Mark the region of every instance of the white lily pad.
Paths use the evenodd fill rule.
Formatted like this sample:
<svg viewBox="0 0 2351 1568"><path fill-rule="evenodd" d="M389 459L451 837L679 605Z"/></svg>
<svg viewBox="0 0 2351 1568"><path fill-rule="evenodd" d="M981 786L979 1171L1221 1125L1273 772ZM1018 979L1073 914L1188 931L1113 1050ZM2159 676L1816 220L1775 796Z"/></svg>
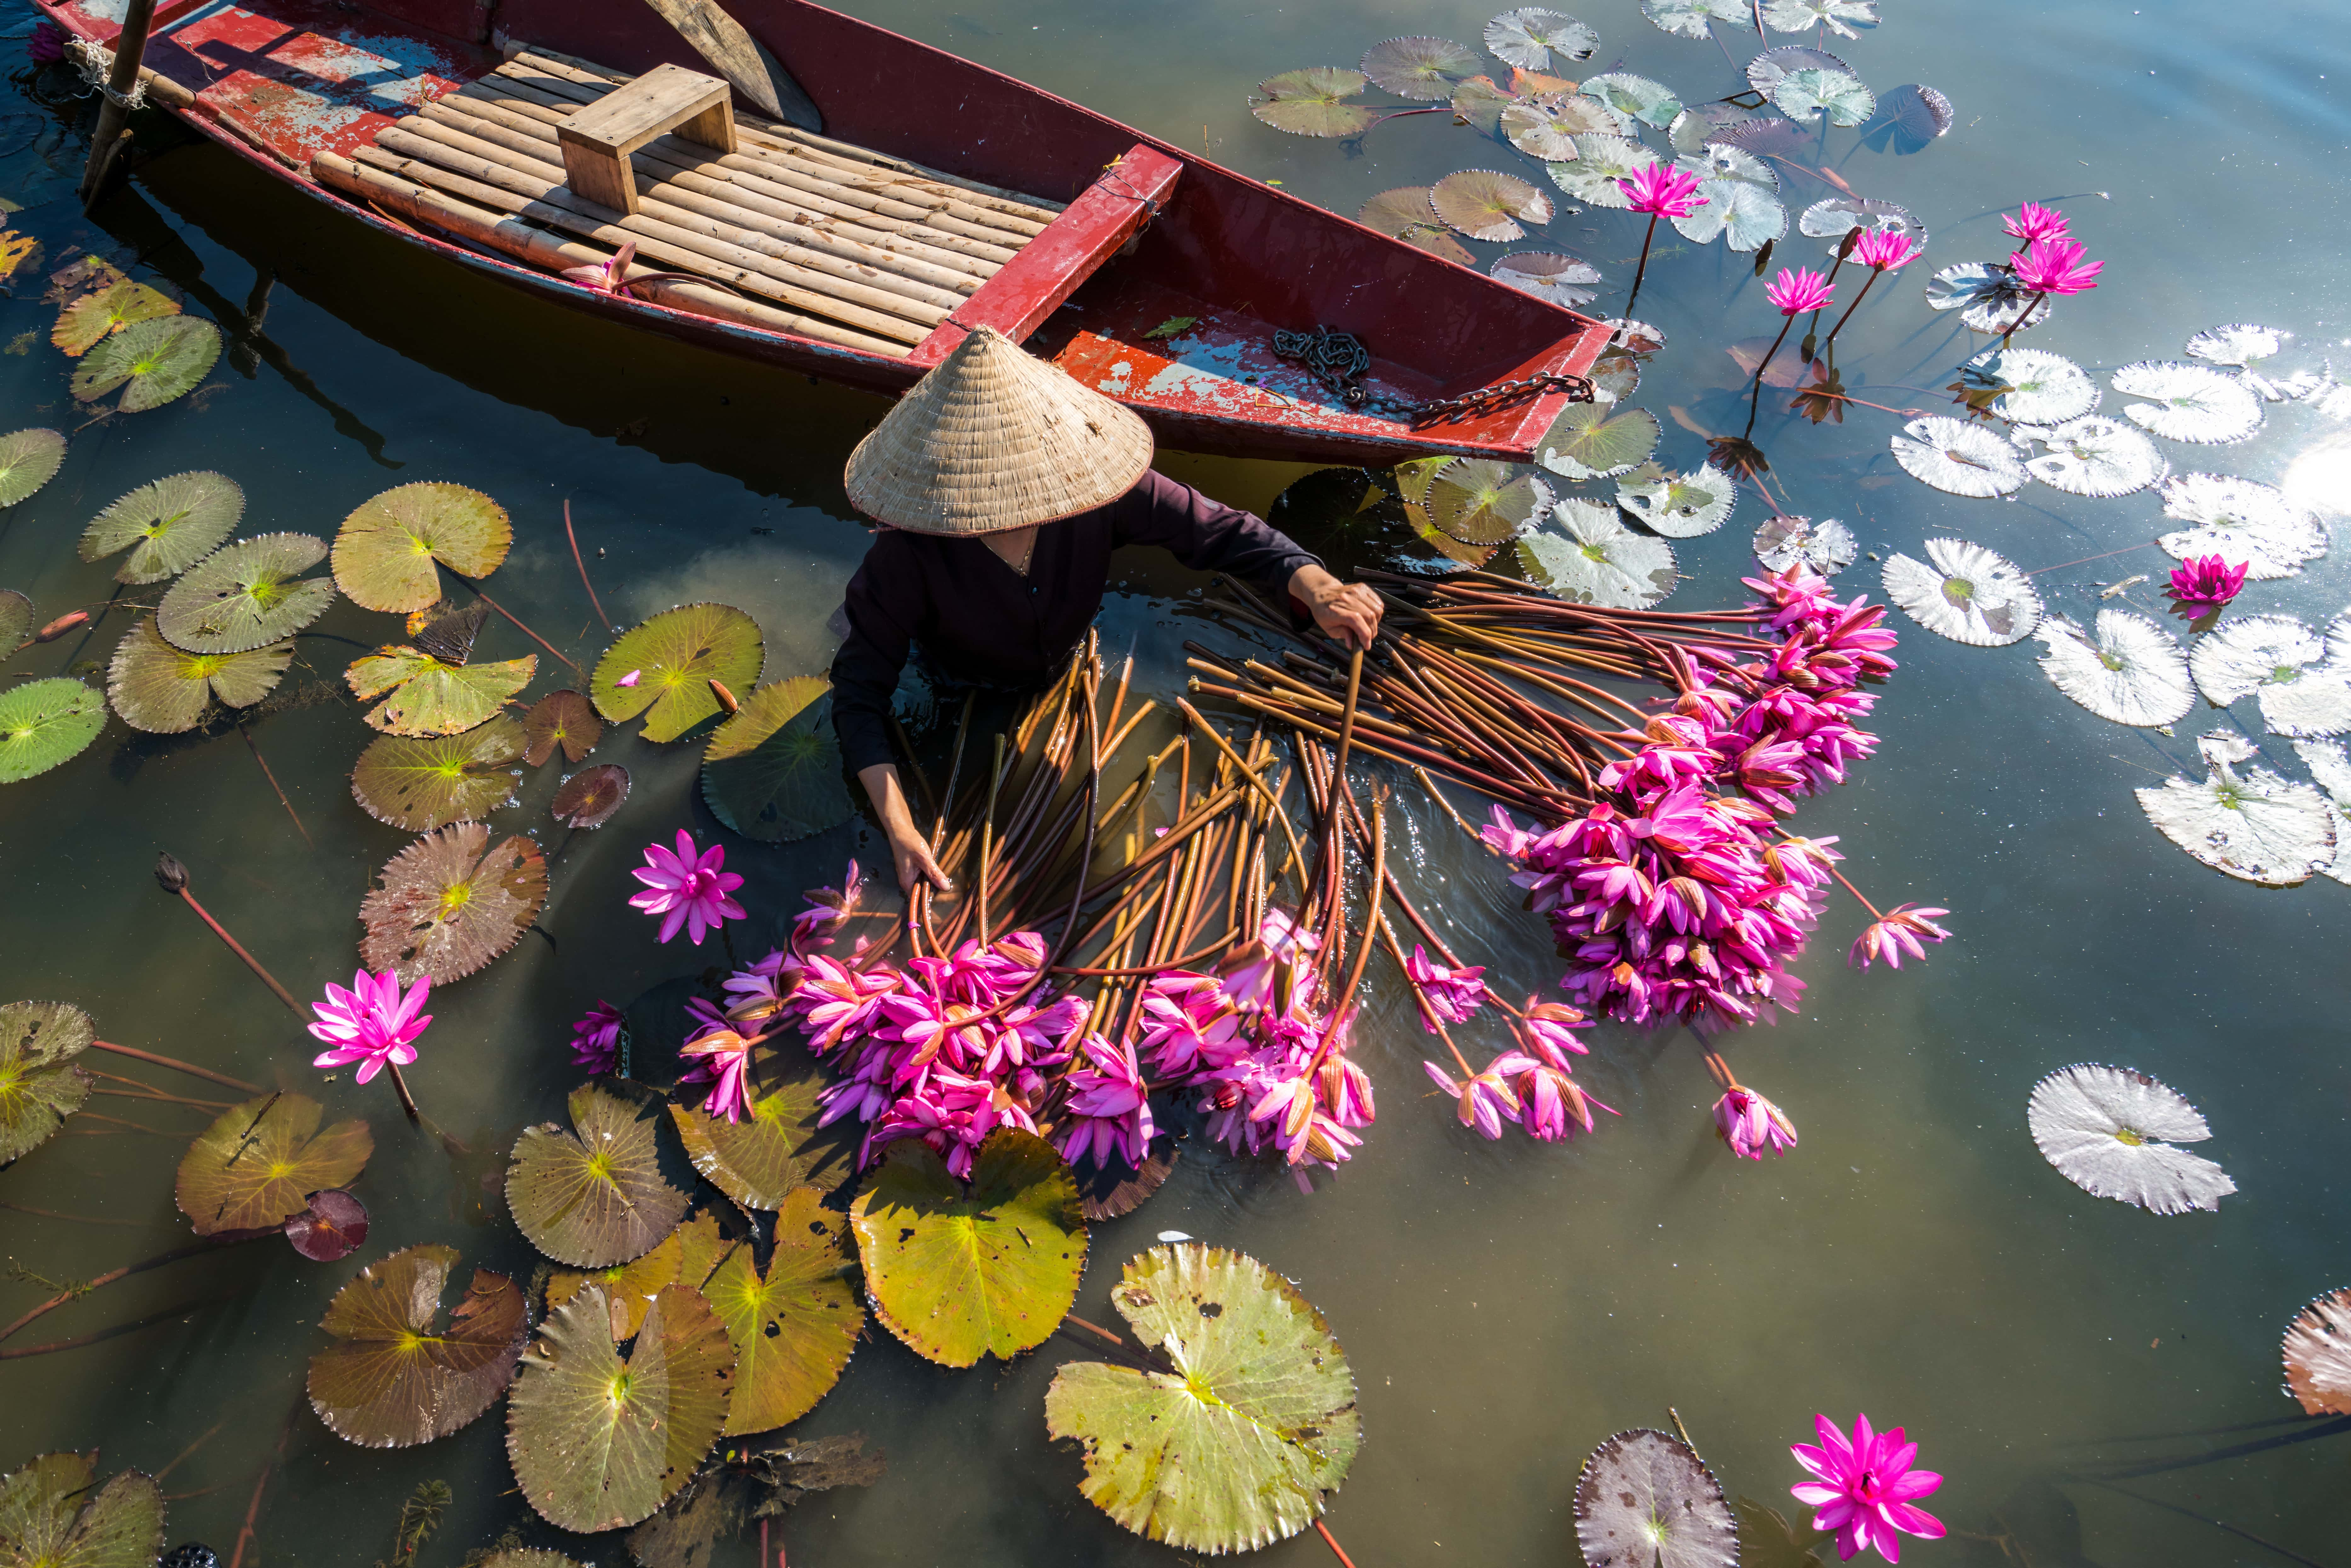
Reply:
<svg viewBox="0 0 2351 1568"><path fill-rule="evenodd" d="M2184 350L2190 358L2237 370L2237 379L2265 402L2287 401L2306 393L2305 387L2321 380L2315 372L2306 371L2289 377L2275 377L2256 368L2280 353L2294 334L2283 329L2242 323L2220 326L2196 334L2188 340Z"/></svg>
<svg viewBox="0 0 2351 1568"><path fill-rule="evenodd" d="M2198 744L2210 771L2201 783L2173 775L2160 786L2134 790L2147 817L2165 836L2200 862L2233 877L2268 886L2291 886L2332 865L2337 855L2336 828L2327 800L2312 785L2288 780L2266 768L2252 767L2241 776L2234 767L2256 755L2253 747L2234 733L2222 731L2205 736Z"/></svg>
<svg viewBox="0 0 2351 1568"><path fill-rule="evenodd" d="M1629 136L1637 130L1636 124L1589 93L1531 95L1502 109L1498 123L1500 133L1519 151L1545 161L1573 162L1579 157L1574 138L1585 134Z"/></svg>
<svg viewBox="0 0 2351 1568"><path fill-rule="evenodd" d="M1694 538L1711 533L1729 520L1739 496L1739 485L1731 476L1708 466L1677 474L1667 474L1649 465L1619 481L1615 495L1616 505L1653 531L1667 538Z"/></svg>
<svg viewBox="0 0 2351 1568"><path fill-rule="evenodd" d="M1737 1523L1719 1484L1687 1443L1660 1430L1635 1429L1611 1435L1589 1455L1579 1478L1573 1502L1577 1536L1584 1563L1591 1568L1736 1568L1740 1559Z"/></svg>
<svg viewBox="0 0 2351 1568"><path fill-rule="evenodd" d="M2028 476L2020 454L2009 442L1984 427L1948 416L1934 415L1912 420L1891 441L1891 451L1905 470L1925 484L1950 494L1977 498L2002 497L2022 488Z"/></svg>
<svg viewBox="0 0 2351 1568"><path fill-rule="evenodd" d="M1726 141L1726 133L1743 124L1761 120L1787 121L1774 111L1747 108L1740 104L1715 102L1687 106L1667 129L1667 142L1675 155L1693 155L1710 143Z"/></svg>
<svg viewBox="0 0 2351 1568"><path fill-rule="evenodd" d="M1767 162L1737 147L1711 144L1677 160L1678 166L1701 177L1698 192L1706 202L1686 216L1670 220L1677 234L1696 244L1710 243L1719 236L1733 252L1751 253L1785 235L1789 224L1788 211L1776 193L1779 180Z"/></svg>
<svg viewBox="0 0 2351 1568"><path fill-rule="evenodd" d="M1567 309L1581 306L1594 298L1604 277L1598 268L1570 254L1539 252L1517 252L1499 258L1489 270L1496 280Z"/></svg>
<svg viewBox="0 0 2351 1568"><path fill-rule="evenodd" d="M1677 36L1702 41L1708 39L1710 24L1753 31L1754 25L1746 0L1642 0L1642 13L1659 29Z"/></svg>
<svg viewBox="0 0 2351 1568"><path fill-rule="evenodd" d="M1487 49L1507 64L1531 71L1548 71L1553 53L1569 61L1587 59L1599 46L1599 36L1590 26L1565 14L1537 7L1526 7L1507 12L1489 20L1481 37Z"/></svg>
<svg viewBox="0 0 2351 1568"><path fill-rule="evenodd" d="M2075 419L2053 428L2028 427L2015 433L2048 446L2048 453L2023 465L2033 478L2066 493L2093 497L2111 497L2132 493L2155 483L2168 473L2168 464L2147 437L2109 417L2093 414Z"/></svg>
<svg viewBox="0 0 2351 1568"><path fill-rule="evenodd" d="M1856 28L1876 26L1876 0L1769 0L1762 7L1762 19L1768 29L1802 34L1822 26L1845 39L1857 37Z"/></svg>
<svg viewBox="0 0 2351 1568"><path fill-rule="evenodd" d="M2306 1415L2351 1415L2351 1288L2344 1288L2316 1298L2300 1311L2282 1338L2281 1350L2286 1375L2286 1391L2295 1397Z"/></svg>
<svg viewBox="0 0 2351 1568"><path fill-rule="evenodd" d="M1974 332L1997 335L2038 325L2048 319L2052 308L2049 298L2022 291L2007 268L1984 262L1963 262L1936 272L1927 286L1926 298L1930 308L1939 311L1960 310L1963 324Z"/></svg>
<svg viewBox="0 0 2351 1568"><path fill-rule="evenodd" d="M2004 646L2030 635L2042 616L2041 600L2029 580L2011 561L1984 547L1951 538L1925 540L1928 563L1899 553L1887 558L1882 577L1888 598L1928 630L1970 646Z"/></svg>
<svg viewBox="0 0 2351 1568"><path fill-rule="evenodd" d="M1767 570L1781 572L1800 562L1823 576L1833 575L1855 560L1859 545L1847 526L1832 517L1815 521L1804 517L1782 514L1768 519L1754 534L1753 549L1759 561Z"/></svg>
<svg viewBox="0 0 2351 1568"><path fill-rule="evenodd" d="M2309 561L2325 556L2328 547L2328 532L2316 516L2274 486L2241 477L2199 472L2175 476L2164 481L2159 490L2166 516L2189 523L2191 527L2158 537L2158 544L2175 559L2220 554L2231 564L2245 564L2250 580L2272 580L2294 576Z"/></svg>
<svg viewBox="0 0 2351 1568"><path fill-rule="evenodd" d="M1669 88L1650 78L1627 72L1613 71L1585 78L1580 85L1581 91L1602 100L1616 112L1655 129L1665 130L1683 110L1681 102Z"/></svg>
<svg viewBox="0 0 2351 1568"><path fill-rule="evenodd" d="M1568 403L1536 445L1537 460L1541 467L1572 480L1606 479L1628 473L1650 458L1662 432L1655 415L1639 409L1619 409L1614 403Z"/></svg>
<svg viewBox="0 0 2351 1568"><path fill-rule="evenodd" d="M2273 733L2291 737L2313 737L2351 732L2351 626L2338 620L2343 634L2325 639L2296 619L2283 615L2258 615L2232 621L2199 640L2189 658L2197 685L2210 701L2223 707L2249 696L2257 697L2265 726Z"/></svg>
<svg viewBox="0 0 2351 1568"><path fill-rule="evenodd" d="M2351 810L2351 752L2346 752L2345 741L2329 738L2294 740L2294 746L2328 804L2338 847L2351 841L2351 821L2345 813ZM2335 860L2322 869L2333 879L2351 886L2351 854L2339 851Z"/></svg>
<svg viewBox="0 0 2351 1568"><path fill-rule="evenodd" d="M2147 615L2105 608L2097 613L2094 633L2064 616L2047 618L2035 633L2049 650L2040 660L2043 670L2062 692L2098 716L2124 726L2148 727L2172 724L2188 715L2196 695L2188 658L2168 631Z"/></svg>
<svg viewBox="0 0 2351 1568"><path fill-rule="evenodd" d="M1960 385L1969 392L2007 388L1990 401L1988 411L2018 424L2055 425L2087 415L2096 408L2102 392L2096 384L2076 362L2045 350L2012 347L1992 347L1967 361L1960 370Z"/></svg>
<svg viewBox="0 0 2351 1568"><path fill-rule="evenodd" d="M2084 1190L2168 1216L2194 1209L2217 1210L2220 1198L2238 1189L2220 1166L2175 1145L2207 1140L2211 1133L2204 1119L2184 1097L2146 1073L2105 1064L2079 1063L2060 1070L2036 1083L2028 1103L2028 1121L2036 1145L2052 1166Z"/></svg>
<svg viewBox="0 0 2351 1568"><path fill-rule="evenodd" d="M2234 444L2249 439L2260 430L2265 417L2261 398L2240 381L2213 369L2178 362L2147 361L2126 365L2115 371L2110 382L2118 394L2145 401L2127 404L2123 411L2133 421L2156 434L2181 442L2202 444Z"/></svg>
<svg viewBox="0 0 2351 1568"><path fill-rule="evenodd" d="M1630 137L1593 133L1574 137L1575 157L1573 161L1547 162L1546 171L1554 184L1572 198L1588 206L1630 210L1630 198L1617 183L1662 160L1656 152Z"/></svg>
<svg viewBox="0 0 2351 1568"><path fill-rule="evenodd" d="M1844 235L1856 228L1907 235L1923 248L1929 239L1928 233L1911 210L1900 204L1880 199L1839 196L1819 200L1804 209L1798 221L1799 232L1808 236L1830 240L1827 251L1833 256L1842 249Z"/></svg>
<svg viewBox="0 0 2351 1568"><path fill-rule="evenodd" d="M1664 541L1626 529L1614 508L1575 497L1559 502L1552 514L1555 525L1522 538L1517 547L1527 575L1563 600L1613 608L1646 609L1670 594L1677 580L1673 551Z"/></svg>

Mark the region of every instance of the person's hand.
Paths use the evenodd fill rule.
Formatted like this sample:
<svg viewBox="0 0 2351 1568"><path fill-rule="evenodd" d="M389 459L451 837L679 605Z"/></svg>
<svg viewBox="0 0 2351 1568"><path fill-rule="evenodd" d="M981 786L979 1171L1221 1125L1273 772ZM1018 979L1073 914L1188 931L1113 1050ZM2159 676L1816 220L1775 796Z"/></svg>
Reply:
<svg viewBox="0 0 2351 1568"><path fill-rule="evenodd" d="M954 890L951 881L938 865L924 838L909 821L904 831L893 831L890 839L898 883L903 893L910 898L917 885L925 882L940 892L950 893Z"/></svg>
<svg viewBox="0 0 2351 1568"><path fill-rule="evenodd" d="M1321 566L1301 567L1290 582L1289 592L1303 604L1322 632L1349 648L1367 649L1380 628L1384 606L1376 592L1362 583L1343 583Z"/></svg>

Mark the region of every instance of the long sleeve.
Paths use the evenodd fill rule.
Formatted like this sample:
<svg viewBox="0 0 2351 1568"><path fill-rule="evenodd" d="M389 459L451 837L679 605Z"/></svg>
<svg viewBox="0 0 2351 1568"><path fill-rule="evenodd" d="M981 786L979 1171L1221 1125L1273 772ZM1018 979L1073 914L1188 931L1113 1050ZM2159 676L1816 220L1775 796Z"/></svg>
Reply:
<svg viewBox="0 0 2351 1568"><path fill-rule="evenodd" d="M922 575L911 562L897 559L906 553L895 533L880 536L847 587L844 608L850 632L835 656L831 671L833 722L850 772L896 760L889 724L897 685L924 613Z"/></svg>
<svg viewBox="0 0 2351 1568"><path fill-rule="evenodd" d="M1132 490L1111 507L1114 544L1143 543L1165 547L1188 568L1229 572L1266 591L1279 604L1290 577L1302 566L1321 564L1318 559L1253 515L1220 504L1190 487L1150 469Z"/></svg>

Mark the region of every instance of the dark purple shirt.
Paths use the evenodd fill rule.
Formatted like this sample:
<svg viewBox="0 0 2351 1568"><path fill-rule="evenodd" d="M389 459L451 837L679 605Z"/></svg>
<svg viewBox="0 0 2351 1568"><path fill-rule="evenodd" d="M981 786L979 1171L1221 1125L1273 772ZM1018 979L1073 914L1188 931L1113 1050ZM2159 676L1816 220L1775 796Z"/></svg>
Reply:
<svg viewBox="0 0 2351 1568"><path fill-rule="evenodd" d="M888 722L899 677L914 643L939 670L958 679L1008 687L1040 683L1052 676L1089 628L1102 603L1113 549L1126 544L1160 544L1189 568L1227 571L1266 591L1279 604L1290 575L1317 559L1252 515L1226 507L1187 486L1148 469L1132 490L1103 507L1040 527L1027 575L1015 571L978 537L944 537L892 528L878 535L845 591L848 635L832 665L834 724L851 771L896 760Z"/></svg>

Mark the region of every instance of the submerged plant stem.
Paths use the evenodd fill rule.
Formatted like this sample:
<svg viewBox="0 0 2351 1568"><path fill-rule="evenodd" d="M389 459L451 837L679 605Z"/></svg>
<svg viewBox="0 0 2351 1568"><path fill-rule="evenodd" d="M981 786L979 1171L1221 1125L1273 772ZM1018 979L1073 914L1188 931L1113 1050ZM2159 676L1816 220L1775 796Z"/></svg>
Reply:
<svg viewBox="0 0 2351 1568"><path fill-rule="evenodd" d="M612 623L601 608L588 575L573 528L568 497L563 503L564 517L568 538L585 590L601 624L610 627Z"/></svg>
<svg viewBox="0 0 2351 1568"><path fill-rule="evenodd" d="M201 1240L168 1250L152 1258L103 1273L60 1292L31 1309L0 1329L0 1341L6 1340L40 1317L105 1285L198 1254L213 1251L223 1246L235 1244Z"/></svg>
<svg viewBox="0 0 2351 1568"><path fill-rule="evenodd" d="M1750 392L1750 416L1740 440L1744 441L1750 438L1760 405L1760 387L1764 374L1792 325L1793 316L1783 317L1782 327L1767 353L1759 363L1753 377Z"/></svg>
<svg viewBox="0 0 2351 1568"><path fill-rule="evenodd" d="M308 847L315 852L316 846L294 807L258 748L249 731L243 724L238 724L238 732L293 821Z"/></svg>
<svg viewBox="0 0 2351 1568"><path fill-rule="evenodd" d="M582 674L580 666L568 655L563 653L493 599L473 580L460 577L458 580L463 581L486 604L513 624L550 653L572 668L576 674Z"/></svg>
<svg viewBox="0 0 2351 1568"><path fill-rule="evenodd" d="M1873 268L1870 275L1829 334L1823 348L1833 345L1843 328L1882 273L1883 269Z"/></svg>
<svg viewBox="0 0 2351 1568"><path fill-rule="evenodd" d="M264 1092L257 1085L170 1057L99 1040L92 1040L90 1048L109 1051L171 1069L251 1094Z"/></svg>
<svg viewBox="0 0 2351 1568"><path fill-rule="evenodd" d="M1354 1568L1354 1564L1322 1521L1319 1519L1314 1521L1315 1528L1326 1543L1337 1557L1344 1568Z"/></svg>

